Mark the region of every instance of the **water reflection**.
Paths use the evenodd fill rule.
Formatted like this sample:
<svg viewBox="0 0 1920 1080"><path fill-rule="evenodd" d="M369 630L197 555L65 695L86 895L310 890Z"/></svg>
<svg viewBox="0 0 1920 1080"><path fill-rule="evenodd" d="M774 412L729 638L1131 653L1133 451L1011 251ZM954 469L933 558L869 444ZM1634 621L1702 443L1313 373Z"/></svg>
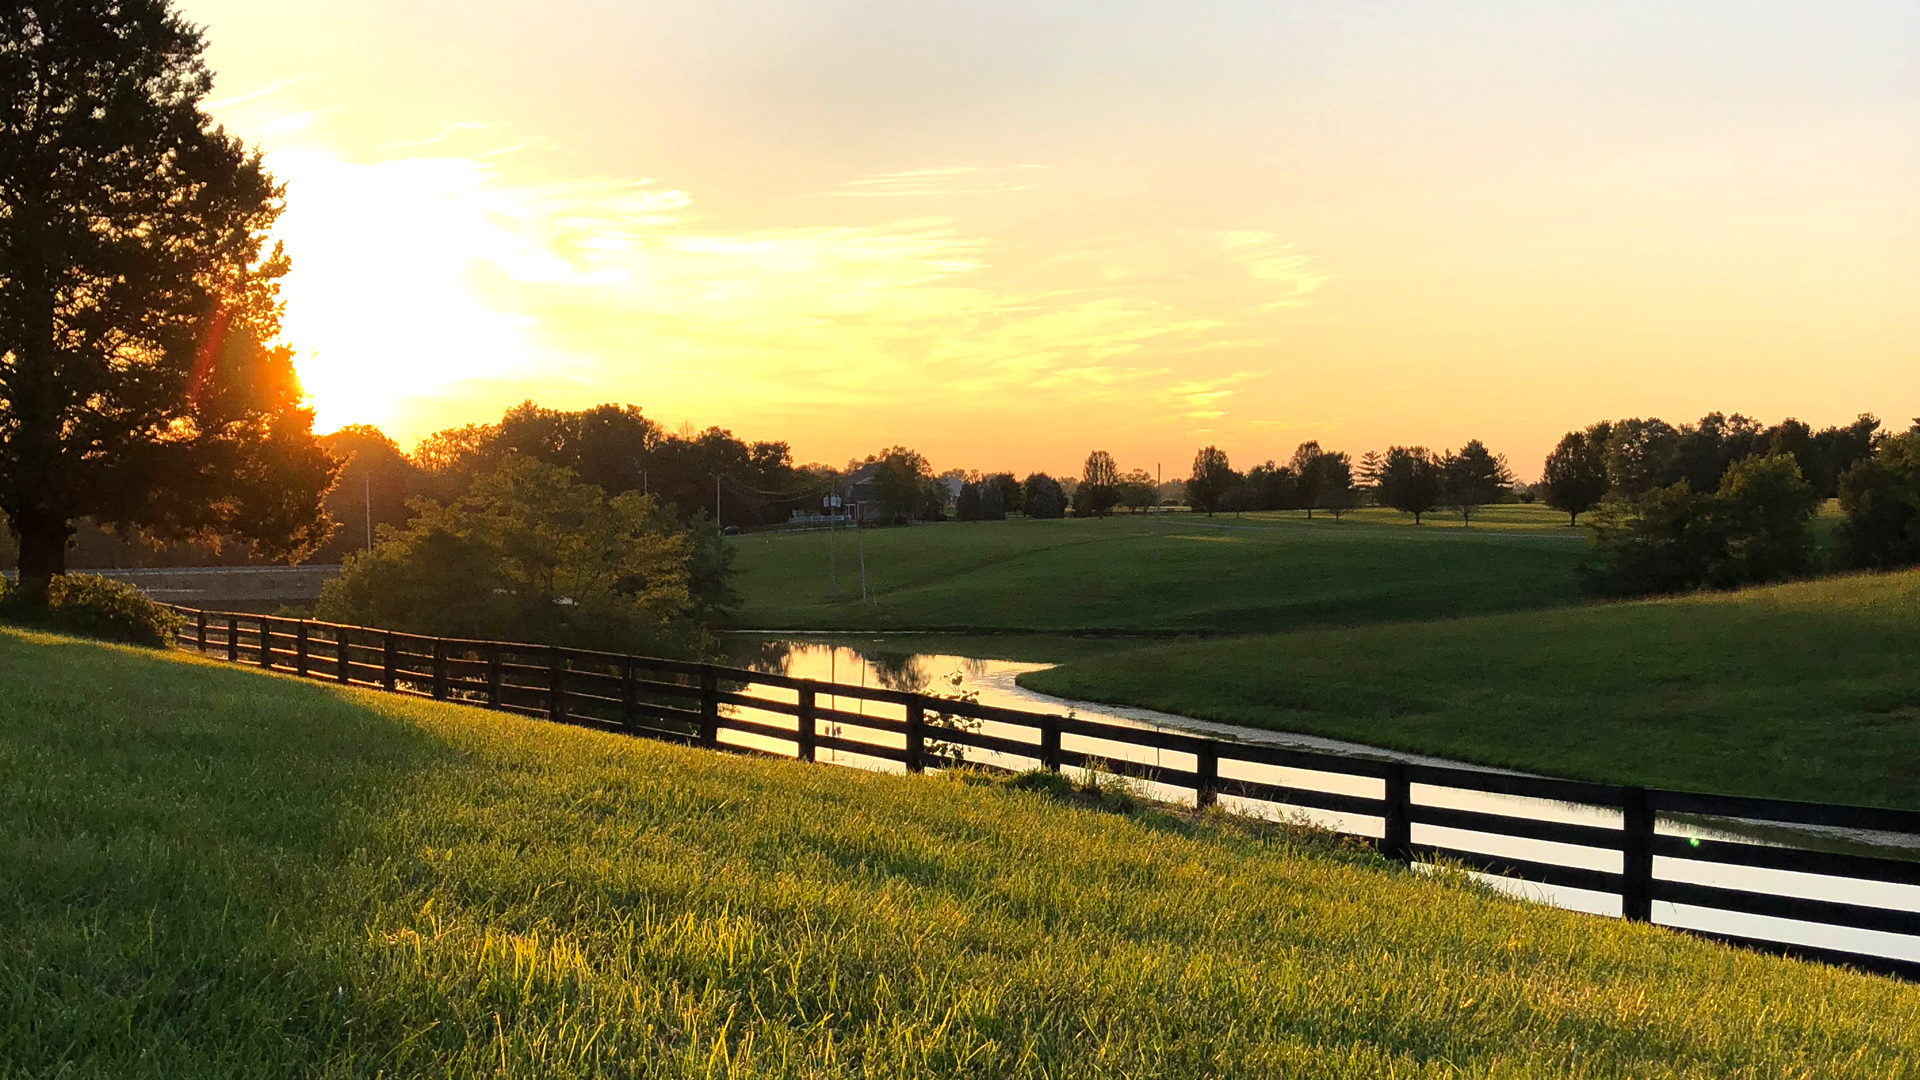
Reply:
<svg viewBox="0 0 1920 1080"><path fill-rule="evenodd" d="M730 639L729 663L757 671L838 684L944 696L970 695L983 704L1043 713L1071 714L1124 727L1169 730L1332 753L1456 765L1439 759L1397 753L1321 737L1241 728L1145 710L1055 699L1017 686L1016 676L1049 665L913 651L910 637L852 645L805 639ZM1656 878L1920 912L1920 887L1660 857L1655 860ZM1654 904L1654 922L1920 962L1920 937L1690 907L1662 901ZM1411 840L1489 855L1618 873L1622 865L1620 851L1415 823ZM1416 804L1618 829L1621 816L1616 809L1418 784L1411 793ZM1373 798L1382 796L1381 782L1374 778L1222 760L1220 777ZM1380 817L1284 806L1222 794L1221 807L1259 817L1301 819L1352 834L1379 838L1384 828ZM1575 910L1618 917L1622 908L1618 895L1476 874L1501 891ZM1197 766L1191 754L1067 734L1061 747L1104 759L1190 770ZM899 750L903 736L830 721L821 732L850 744L821 752L822 759L898 772L898 763L859 753L859 745ZM1772 842L1735 822L1660 819L1660 833L1764 843ZM903 706L835 695L823 688L818 704L856 716L898 721L904 718ZM1015 770L1037 767L1037 744L1033 755L965 749L966 760ZM1141 796L1172 803L1192 802L1191 790L1136 780ZM981 729L988 735L1027 743L1034 738L1032 728L988 722ZM789 754L793 743L730 732L727 740ZM746 692L765 701L793 702L795 691L755 686Z"/></svg>

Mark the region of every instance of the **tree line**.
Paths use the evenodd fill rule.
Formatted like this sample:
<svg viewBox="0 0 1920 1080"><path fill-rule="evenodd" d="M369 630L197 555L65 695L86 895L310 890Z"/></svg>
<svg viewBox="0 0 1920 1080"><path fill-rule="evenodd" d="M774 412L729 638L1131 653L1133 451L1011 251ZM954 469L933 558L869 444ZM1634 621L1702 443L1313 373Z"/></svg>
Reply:
<svg viewBox="0 0 1920 1080"><path fill-rule="evenodd" d="M1593 554L1581 571L1588 590L1603 595L1635 595L1743 585L1806 576L1820 569L1811 522L1824 500L1838 499L1843 519L1835 532L1833 568L1882 568L1920 563L1920 420L1905 434L1886 433L1878 419L1865 413L1850 424L1817 430L1794 418L1769 427L1741 415L1715 412L1690 425L1643 418L1601 422L1563 436L1544 461L1540 493L1547 504L1568 514L1570 525L1591 511L1595 536Z"/></svg>
<svg viewBox="0 0 1920 1080"><path fill-rule="evenodd" d="M1466 525L1482 507L1505 501L1515 493L1515 478L1503 455L1496 454L1475 438L1456 450L1436 452L1422 446L1393 446L1384 452L1368 451L1356 463L1348 453L1324 449L1317 441L1302 442L1284 466L1270 459L1241 473L1232 467L1226 452L1211 444L1197 451L1185 487L1186 502L1194 512L1289 510L1322 511L1337 519L1365 501L1409 513L1418 524L1425 515L1443 507L1459 514Z"/></svg>

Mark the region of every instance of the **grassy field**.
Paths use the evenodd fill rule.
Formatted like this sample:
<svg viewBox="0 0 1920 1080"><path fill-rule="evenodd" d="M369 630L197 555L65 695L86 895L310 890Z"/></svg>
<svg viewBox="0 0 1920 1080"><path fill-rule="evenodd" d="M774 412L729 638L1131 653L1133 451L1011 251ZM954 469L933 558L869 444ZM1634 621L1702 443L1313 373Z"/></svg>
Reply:
<svg viewBox="0 0 1920 1080"><path fill-rule="evenodd" d="M1422 623L1152 645L1107 656L1088 656L1020 680L1036 689L1069 697L1133 704L1248 725L1321 734L1557 775L1738 794L1920 808L1920 572L1835 578L1729 593Z"/></svg>
<svg viewBox="0 0 1920 1080"><path fill-rule="evenodd" d="M1702 1077L1906 1078L1920 1060L1920 993L1906 986L1492 896L1463 882L1429 880L1307 834L1068 806L1039 792L725 757L168 657L16 633L0 633L0 1068L5 1077L425 1076L444 1077Z"/></svg>
<svg viewBox="0 0 1920 1080"><path fill-rule="evenodd" d="M735 623L757 629L914 629L1145 632L1236 632L1288 630L1535 608L1571 603L1579 597L1574 567L1584 551L1586 532L1566 528L1563 516L1542 507L1508 506L1493 509L1470 529L1438 515L1416 528L1406 516L1378 510L1359 511L1340 523L1293 513L1234 516L1116 516L1109 519L948 523L866 531L863 538L871 604L861 604L856 536L843 530L833 539L838 565L838 595L828 598L829 536L823 532L747 535L734 541L745 607Z"/></svg>

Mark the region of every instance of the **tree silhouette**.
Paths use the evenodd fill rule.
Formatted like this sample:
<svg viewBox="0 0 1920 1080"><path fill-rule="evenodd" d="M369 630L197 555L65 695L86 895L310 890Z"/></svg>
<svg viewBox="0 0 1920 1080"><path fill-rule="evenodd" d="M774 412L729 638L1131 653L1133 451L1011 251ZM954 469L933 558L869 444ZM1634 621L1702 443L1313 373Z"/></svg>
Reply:
<svg viewBox="0 0 1920 1080"><path fill-rule="evenodd" d="M1385 506L1415 515L1415 523L1419 524L1423 515L1439 504L1444 489L1441 462L1425 447L1408 447L1396 446L1390 448L1381 466L1378 482L1378 497Z"/></svg>
<svg viewBox="0 0 1920 1080"><path fill-rule="evenodd" d="M1491 453L1479 439L1470 441L1457 452L1447 454L1442 463L1446 502L1460 513L1464 524L1469 525L1473 514L1482 506L1500 501L1511 488L1513 478L1504 458Z"/></svg>
<svg viewBox="0 0 1920 1080"><path fill-rule="evenodd" d="M0 8L0 388L0 508L18 542L22 583L41 593L63 569L76 518L143 531L157 540L243 538L263 557L299 558L323 541L332 527L321 505L338 467L315 440L288 349L279 345L278 280L289 267L281 251L264 245L283 195L254 152L216 126L199 105L212 86L201 35L162 0L70 0Z"/></svg>
<svg viewBox="0 0 1920 1080"><path fill-rule="evenodd" d="M1209 445L1196 452L1190 476L1186 484L1188 502L1191 510L1205 512L1210 516L1225 505L1226 499L1239 478L1232 470L1226 453L1215 446Z"/></svg>
<svg viewBox="0 0 1920 1080"><path fill-rule="evenodd" d="M1106 516L1118 501L1118 472L1116 462L1106 450L1094 450L1085 459L1080 485L1075 492L1075 511L1081 515Z"/></svg>
<svg viewBox="0 0 1920 1080"><path fill-rule="evenodd" d="M1546 505L1570 514L1570 525L1577 524L1579 515L1595 507L1609 490L1605 445L1611 427L1603 422L1583 431L1568 432L1548 455L1543 466L1542 484Z"/></svg>

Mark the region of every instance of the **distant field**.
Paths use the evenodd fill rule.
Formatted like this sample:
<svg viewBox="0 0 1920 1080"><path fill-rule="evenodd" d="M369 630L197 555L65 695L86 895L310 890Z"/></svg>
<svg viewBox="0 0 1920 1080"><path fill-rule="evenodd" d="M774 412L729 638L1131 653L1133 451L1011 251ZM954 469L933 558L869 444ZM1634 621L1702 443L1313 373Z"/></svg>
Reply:
<svg viewBox="0 0 1920 1080"><path fill-rule="evenodd" d="M1738 794L1920 808L1920 572L1844 577L1729 593L1399 625L1142 646L1122 653L1071 659L1064 666L1023 676L1021 683L1051 694L1142 706L1245 725L1314 733L1564 776Z"/></svg>
<svg viewBox="0 0 1920 1080"><path fill-rule="evenodd" d="M842 530L835 538L838 598L828 599L829 538L824 532L750 535L735 539L744 607L735 623L757 629L913 629L1162 632L1251 632L1371 623L1554 606L1579 599L1574 567L1584 550L1586 532L1565 527L1564 516L1541 507L1498 507L1470 529L1436 514L1418 528L1405 515L1370 509L1340 522L1291 514L1150 517L1121 515L1106 519L945 523L866 531L864 538L871 604L861 604L856 535Z"/></svg>
<svg viewBox="0 0 1920 1080"><path fill-rule="evenodd" d="M1464 883L1432 880L1311 836L1154 814L1105 814L1008 788L735 758L63 639L0 631L0 1075L131 1078L272 1077L1229 1077L1350 1078L1911 1077L1920 1058L1920 995L1907 986L1489 895Z"/></svg>

